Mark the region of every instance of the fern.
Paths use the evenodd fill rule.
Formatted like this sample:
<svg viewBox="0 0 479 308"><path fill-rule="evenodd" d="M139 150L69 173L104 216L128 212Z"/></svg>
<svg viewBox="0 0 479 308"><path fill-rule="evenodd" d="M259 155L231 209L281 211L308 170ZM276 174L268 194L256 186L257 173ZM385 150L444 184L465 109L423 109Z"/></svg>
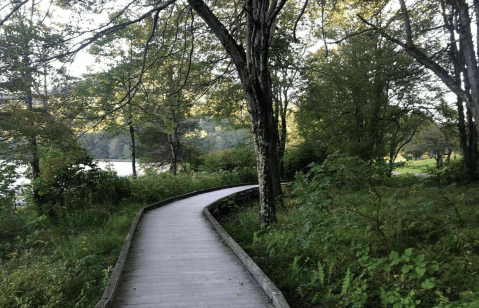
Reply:
<svg viewBox="0 0 479 308"><path fill-rule="evenodd" d="M298 265L298 261L299 263L301 257L299 256L295 256L294 259L292 266L292 271L293 279L296 281L298 281L300 277L300 270Z"/></svg>
<svg viewBox="0 0 479 308"><path fill-rule="evenodd" d="M342 288L342 290L341 294L346 294L351 281L351 274L349 266L345 277L343 283Z"/></svg>
<svg viewBox="0 0 479 308"><path fill-rule="evenodd" d="M329 267L328 283L328 284L330 283L330 279L332 275L332 270L334 266L334 263L331 263Z"/></svg>
<svg viewBox="0 0 479 308"><path fill-rule="evenodd" d="M319 260L318 262L318 271L314 278L314 280L319 279L319 280L323 286L324 285L324 281L325 275L324 271L323 266Z"/></svg>

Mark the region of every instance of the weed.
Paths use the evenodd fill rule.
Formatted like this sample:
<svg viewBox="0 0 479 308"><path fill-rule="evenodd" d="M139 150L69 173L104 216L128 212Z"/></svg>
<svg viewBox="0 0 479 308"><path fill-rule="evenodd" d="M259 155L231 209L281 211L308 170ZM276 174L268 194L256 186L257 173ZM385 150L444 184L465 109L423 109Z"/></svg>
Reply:
<svg viewBox="0 0 479 308"><path fill-rule="evenodd" d="M476 186L440 185L419 179L396 177L390 179L371 163L337 155L327 159L322 165L311 165L308 174L298 175L291 195L286 191L286 206L278 210L278 224L264 232L253 222L258 218L254 215L255 209L247 209L225 225L226 230L242 245L246 246L247 250L275 283L288 297L291 307L307 307L319 304L329 307L477 307L479 302L479 211L477 207L479 192Z"/></svg>

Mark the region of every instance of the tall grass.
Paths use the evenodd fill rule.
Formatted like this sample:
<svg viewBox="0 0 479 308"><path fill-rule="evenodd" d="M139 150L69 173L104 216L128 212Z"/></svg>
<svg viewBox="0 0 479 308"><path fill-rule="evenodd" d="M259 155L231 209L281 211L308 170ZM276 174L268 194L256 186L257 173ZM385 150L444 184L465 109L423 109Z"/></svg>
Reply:
<svg viewBox="0 0 479 308"><path fill-rule="evenodd" d="M59 221L51 221L47 216L39 216L32 205L16 210L17 224L9 226L9 230L2 230L0 241L0 307L79 307L93 307L99 299L108 280L131 224L138 210L143 206L177 195L212 187L256 181L255 171L236 170L232 172L219 172L212 174L181 174L175 177L165 174L140 176L136 180L130 179L131 194L129 198L125 198L117 204L110 204L107 199L98 204L89 204L86 200L92 200L88 193L68 192L76 198L65 198L67 204L71 199L77 204L84 204L80 207L64 204ZM69 209L67 214L64 209Z"/></svg>

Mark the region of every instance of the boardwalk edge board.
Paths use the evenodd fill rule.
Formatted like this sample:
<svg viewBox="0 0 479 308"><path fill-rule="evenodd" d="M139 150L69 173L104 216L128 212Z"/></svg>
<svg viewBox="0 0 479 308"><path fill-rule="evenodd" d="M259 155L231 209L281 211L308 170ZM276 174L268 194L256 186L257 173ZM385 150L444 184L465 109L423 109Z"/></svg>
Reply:
<svg viewBox="0 0 479 308"><path fill-rule="evenodd" d="M251 185L256 185L259 183L243 183L245 184L229 185L206 189L193 192L165 199L161 201L141 208L138 212L132 224L114 268L108 283L101 298L96 305L95 308L111 308L111 301L114 297L122 275L126 258L130 249L132 239L142 215L144 212L152 210L178 200L184 199L204 193L229 188ZM284 306L276 306L280 308Z"/></svg>
<svg viewBox="0 0 479 308"><path fill-rule="evenodd" d="M251 258L233 239L222 227L217 221L211 213L212 212L220 212L222 208L226 207L228 200L230 200L232 195L229 195L212 203L204 208L203 212L206 217L231 250L232 250L260 285L271 300L276 308L288 308L290 307L282 293ZM259 190L257 187L233 194L240 194L245 197L249 195L258 194Z"/></svg>

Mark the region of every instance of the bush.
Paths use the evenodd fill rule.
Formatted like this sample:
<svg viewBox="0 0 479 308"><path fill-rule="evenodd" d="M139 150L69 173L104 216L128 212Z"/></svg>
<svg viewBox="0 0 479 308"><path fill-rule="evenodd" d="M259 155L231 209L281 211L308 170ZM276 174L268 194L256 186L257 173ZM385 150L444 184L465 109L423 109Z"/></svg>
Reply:
<svg viewBox="0 0 479 308"><path fill-rule="evenodd" d="M4 160L0 160L0 227L0 242L5 238L10 237L17 232L23 229L24 222L21 219L17 213L18 209L17 198L24 192L20 185L15 185L15 182L19 179L19 175L16 171L17 167L14 163L10 163ZM2 250L0 246L0 258L2 254Z"/></svg>
<svg viewBox="0 0 479 308"><path fill-rule="evenodd" d="M203 189L236 184L257 182L257 175L255 169L236 169L230 172L224 171L219 171L211 173L202 172L190 173L180 173L173 177L169 173L152 174L139 177L131 183L132 190L131 202L149 204L171 197Z"/></svg>
<svg viewBox="0 0 479 308"><path fill-rule="evenodd" d="M241 243L268 275L286 295L291 307L313 307L318 304L327 307L479 307L479 236L479 211L477 207L479 196L477 186L463 187L455 185L436 187L422 180L411 177L388 177L383 164L375 164L337 153L327 158L321 165L311 164L309 173L297 176L297 182L293 184L293 199L286 198L284 208L279 209L277 225L265 230L259 229L258 209L251 209L224 227Z"/></svg>
<svg viewBox="0 0 479 308"><path fill-rule="evenodd" d="M12 220L14 226L21 226L16 229L1 230L0 245L0 307L45 307L52 308L67 307L74 308L93 307L99 299L107 283L128 231L135 216L141 207L174 196L208 188L256 181L257 177L255 169L236 169L232 171L219 171L211 174L205 173L181 173L175 177L165 173L140 176L136 179L118 177L112 173L101 171L88 159L76 160L61 153L51 152L50 158L42 161L44 172L41 179L33 184L42 199L59 219L54 221L30 208L28 203L16 211L11 212L5 219L15 216L17 220ZM84 168L87 164L91 169Z"/></svg>
<svg viewBox="0 0 479 308"><path fill-rule="evenodd" d="M220 171L232 171L236 169L256 169L256 160L254 150L249 147L245 146L237 146L230 150L228 149L223 150L203 155L200 159L201 163L198 167L197 165L198 170L208 172L210 173Z"/></svg>
<svg viewBox="0 0 479 308"><path fill-rule="evenodd" d="M284 176L288 179L293 179L296 173L299 172L307 173L309 169L308 165L309 166L312 162L317 163L322 163L326 157L325 151L319 149L312 148L310 144L302 144L291 148L287 148L285 153L284 160Z"/></svg>
<svg viewBox="0 0 479 308"><path fill-rule="evenodd" d="M129 198L131 193L129 180L126 178L120 178L115 173L101 170L93 161L91 157L85 156L74 158L73 159L59 152L51 153L42 162L42 172L40 177L33 182L34 196L35 201L40 209L40 214L46 214L56 222L79 210L83 210L95 205L102 205L110 210L119 204L122 199Z"/></svg>
<svg viewBox="0 0 479 308"><path fill-rule="evenodd" d="M449 165L443 167L438 169L436 166L426 168L426 173L431 174L429 180L443 185L449 185L453 183L467 183L467 171L463 164L462 160L458 159L459 160L451 160Z"/></svg>

